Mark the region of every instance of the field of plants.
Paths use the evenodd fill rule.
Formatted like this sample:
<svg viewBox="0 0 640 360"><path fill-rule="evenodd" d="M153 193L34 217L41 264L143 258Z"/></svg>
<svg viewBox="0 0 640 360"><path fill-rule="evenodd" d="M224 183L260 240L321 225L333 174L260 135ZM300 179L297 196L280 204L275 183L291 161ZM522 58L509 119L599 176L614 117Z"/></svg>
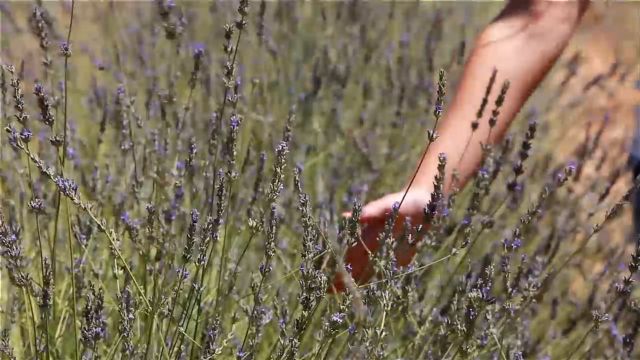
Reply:
<svg viewBox="0 0 640 360"><path fill-rule="evenodd" d="M482 166L467 187L442 195L442 175L434 178L434 193L425 199L425 226L398 223L397 211L390 213L371 264L376 275L368 282L353 281L345 251L360 241L364 227L357 221L364 203L404 186L427 144L436 140L433 128L453 95L475 34L500 11L501 3L421 2L349 2L187 1L159 0L152 2L1 2L0 16L0 359L639 359L640 304L635 284L640 266L640 243L633 234L630 207L635 185L626 166L629 138L635 120L622 102L640 89L638 34L628 30L626 21L640 21L640 7L631 3L590 9L578 42L594 23L616 22L629 41L611 60L572 45L523 109L503 142L484 147ZM417 246L417 255L408 266L399 266L393 251L407 245ZM489 98L484 113L499 115L501 99ZM344 278L344 291L334 291L335 277ZM448 164L441 157L441 175Z"/></svg>

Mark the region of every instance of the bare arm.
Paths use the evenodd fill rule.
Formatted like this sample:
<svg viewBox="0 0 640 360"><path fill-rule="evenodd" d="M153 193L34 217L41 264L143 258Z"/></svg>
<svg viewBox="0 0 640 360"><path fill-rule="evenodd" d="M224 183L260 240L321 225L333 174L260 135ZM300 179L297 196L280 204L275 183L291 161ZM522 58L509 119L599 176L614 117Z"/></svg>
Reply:
<svg viewBox="0 0 640 360"><path fill-rule="evenodd" d="M493 69L497 69L496 83L489 98L491 102L498 94L501 82L508 80L511 84L496 125L491 133L490 143L499 142L514 118L530 95L540 83L565 48L588 4L587 1L512 0L493 22L477 37L475 46L465 66L461 81L454 98L443 118L438 130L439 138L431 147L417 175L414 185L430 190L436 170L438 153L447 154L447 176L445 188L449 189L451 185L451 174L454 169L458 170L460 181L455 185L462 187L474 173L481 161L481 142L485 142L489 133L488 118L490 111L486 111L478 129L472 138L467 151L461 159L467 140L471 135L470 123L474 119Z"/></svg>
<svg viewBox="0 0 640 360"><path fill-rule="evenodd" d="M450 190L452 183L452 173L454 169L458 171L459 181L455 186L463 187L481 163L482 153L480 143L486 141L489 131L487 110L463 157L466 143L472 133L470 124L474 119L493 69L497 69L496 85L490 95L491 100L495 99L503 81L508 80L511 85L496 125L491 132L491 144L500 141L512 121L526 100L543 79L565 48L588 4L587 0L549 1L544 0L511 0L504 10L497 17L476 39L475 46L465 66L459 87L453 100L439 125L439 137L431 146L417 172L415 180L405 195L406 188L399 192L390 194L369 203L363 208L360 220L363 225L362 237L363 241L348 249L345 262L352 267L352 276L359 282L366 282L374 273L369 264L369 252L375 253L379 245L377 241L378 234L384 227L384 222L394 203L402 202L399 212L400 218L410 218L415 225L423 220L423 210L429 198L437 169L439 153L445 153L448 159L446 168L445 191ZM408 265L417 250L413 247L396 249L396 256L399 266ZM333 284L340 291L344 285L339 276Z"/></svg>

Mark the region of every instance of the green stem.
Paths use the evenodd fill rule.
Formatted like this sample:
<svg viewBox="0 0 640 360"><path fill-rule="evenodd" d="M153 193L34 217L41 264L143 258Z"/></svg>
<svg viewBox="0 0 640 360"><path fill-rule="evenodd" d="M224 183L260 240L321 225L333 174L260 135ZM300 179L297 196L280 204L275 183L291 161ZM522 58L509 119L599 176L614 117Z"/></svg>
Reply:
<svg viewBox="0 0 640 360"><path fill-rule="evenodd" d="M336 338L336 336L332 336L332 337L328 344L327 345L327 349L322 359L322 360L326 360L330 358L328 357L331 352L332 346ZM322 352L320 351L319 350L318 355ZM322 350L322 347L321 348Z"/></svg>
<svg viewBox="0 0 640 360"><path fill-rule="evenodd" d="M138 169L136 157L135 142L133 134L133 130L131 124L131 118L128 123L128 127L129 135L131 143L131 152L132 160L134 167L134 179L136 186L136 188L140 186L140 181L138 178ZM139 203L139 200L137 195L137 191L135 191L134 194Z"/></svg>
<svg viewBox="0 0 640 360"><path fill-rule="evenodd" d="M44 286L45 277L43 249L41 232L38 212L35 212L36 228L38 240L39 254L40 263L41 269L41 282ZM48 319L48 315L45 310L41 316L44 318L45 324L46 353L47 360L50 358L49 330ZM32 173L31 164L27 158L27 164L29 180L29 183L33 199L35 199L35 194L33 188L33 180ZM28 144L26 144L26 145L28 149Z"/></svg>
<svg viewBox="0 0 640 360"><path fill-rule="evenodd" d="M157 300L157 281L158 283L157 274L157 270L154 266L153 283L153 307L149 316L151 322L148 328L147 338L144 359L147 360L150 352L151 344L151 339L154 325L156 308Z"/></svg>
<svg viewBox="0 0 640 360"><path fill-rule="evenodd" d="M230 180L229 186L229 190L227 194L227 208L225 212L225 217L224 221L225 225L224 233L222 243L222 249L220 257L220 262L216 290L216 296L214 306L214 312L221 313L219 309L219 297L223 276L224 278L224 266L226 262L227 253L226 245L227 241L226 241L228 230L228 221L232 189L234 184L233 180ZM202 304L202 294L200 291L196 297L196 303L198 304L196 308L196 316L192 338L196 339L199 326ZM207 272L205 270L201 275L200 287L204 284L205 278ZM207 260L207 265L204 270L208 269L208 265L213 254L210 252L210 256ZM194 357L194 348L192 347L190 355L190 359ZM190 320L189 316L186 329L187 329Z"/></svg>
<svg viewBox="0 0 640 360"><path fill-rule="evenodd" d="M51 244L52 270L54 281L54 283L56 278L57 260L56 247L58 236L58 229L59 219L61 204L61 196L60 192L56 192L56 208L53 233ZM53 299L53 305L52 303L53 311L53 315L57 314L56 309L57 311L57 304L56 297L54 294Z"/></svg>
<svg viewBox="0 0 640 360"><path fill-rule="evenodd" d="M74 349L75 359L78 359L79 353L78 348L77 317L75 280L73 244L71 236L71 225L69 213L68 202L65 200L68 235L69 259L71 272L71 276L73 315ZM68 121L68 61L70 54L64 55L64 79L63 88L64 92L63 99L64 103L63 118L63 148L61 158L61 173L64 177L66 157L68 145L67 133ZM58 190L55 227L54 228L54 250L57 241L58 225L61 202L61 194ZM71 9L68 32L66 41L66 45L71 48L70 42L74 15L75 1L71 1ZM55 257L53 262L55 264Z"/></svg>
<svg viewBox="0 0 640 360"><path fill-rule="evenodd" d="M33 337L30 341L34 351L33 355L36 359L40 359L39 353L37 347L37 333L35 319L35 315L32 298L30 292L25 288L23 288L23 295L27 300L30 312L30 319L33 333Z"/></svg>
<svg viewBox="0 0 640 360"><path fill-rule="evenodd" d="M185 278L181 276L178 284L175 290L175 295L174 295L171 307L168 318L167 319L167 324L165 332L166 335L169 331L169 327L171 324L176 306L175 306L178 300L178 296L182 286L184 279ZM162 357L164 352L164 347L161 351L160 357ZM164 338L163 341L166 345L167 338ZM186 266L185 264L185 268L186 270Z"/></svg>
<svg viewBox="0 0 640 360"><path fill-rule="evenodd" d="M192 306L194 306L197 301L198 293L195 298L193 297L194 291L195 286L191 286L188 294L182 305L182 309L178 325L174 330L172 337L172 342L171 346L169 350L169 356L170 358L177 344L181 338L181 334L177 333L179 328L187 328L192 314L193 309ZM201 266L198 266L194 278L197 280L198 277L203 271ZM209 256L211 256L213 251L213 245L210 251ZM184 326L185 322L188 325ZM198 283L196 281L196 287ZM192 302L191 300L195 300Z"/></svg>
<svg viewBox="0 0 640 360"><path fill-rule="evenodd" d="M63 141L63 147L62 162L63 168L65 163L68 143L67 142L67 138L68 102L68 60L69 56L65 56L64 69L64 118ZM70 41L73 22L75 4L75 0L71 0L71 10L69 26L67 37L67 45L70 49L71 46Z"/></svg>
<svg viewBox="0 0 640 360"><path fill-rule="evenodd" d="M240 352L243 352L246 341L248 337L248 335L252 327L252 319L254 316L256 310L257 304L257 300L256 302L255 300L253 305L252 310L249 315L250 316L248 320L247 328L244 335L243 340L241 347ZM264 283L265 277L264 275L263 275L259 284L255 297L259 298L262 287Z"/></svg>
<svg viewBox="0 0 640 360"><path fill-rule="evenodd" d="M211 185L211 197L215 193L216 173L215 169L217 165L218 156L217 155L218 151L215 149L216 152L214 157L214 161L212 164L212 173L213 173ZM222 103L218 119L222 122L226 106L229 88L225 86ZM235 68L235 64L238 51L239 44L242 33L242 29L239 29L238 35L234 49L234 53L231 62L231 66ZM213 201L209 205L209 215L213 214ZM240 20L242 22L246 19L243 15ZM216 131L215 127L212 131Z"/></svg>
<svg viewBox="0 0 640 360"><path fill-rule="evenodd" d="M500 342L495 333L496 332L491 331L492 335L492 336L498 347L502 360L507 360L507 358L503 351L502 346Z"/></svg>
<svg viewBox="0 0 640 360"><path fill-rule="evenodd" d="M117 351L117 349L122 339L122 334L119 334L117 339L116 341L110 350L107 357L107 360L112 360L115 355Z"/></svg>
<svg viewBox="0 0 640 360"><path fill-rule="evenodd" d="M76 205L85 212L96 225L99 231L105 234L110 243L111 248L133 282L136 289L143 301L147 309L151 309L150 303L144 292L119 249L115 237L115 233L112 229L107 228L106 221L98 219L91 208L87 203L83 202L78 194L72 196L68 196L73 202ZM26 153L39 169L46 174L53 181L54 179L52 174L47 169L43 167L40 159L39 159L25 147L23 143L17 142L16 146Z"/></svg>
<svg viewBox="0 0 640 360"><path fill-rule="evenodd" d="M65 206L67 222L68 236L69 263L71 271L70 277L71 281L72 304L73 306L72 310L73 316L73 327L74 339L75 357L77 360L78 356L78 344L77 321L77 302L75 280L75 268L74 257L73 244L71 232L71 223L69 213L69 208L68 201L69 200L65 199Z"/></svg>

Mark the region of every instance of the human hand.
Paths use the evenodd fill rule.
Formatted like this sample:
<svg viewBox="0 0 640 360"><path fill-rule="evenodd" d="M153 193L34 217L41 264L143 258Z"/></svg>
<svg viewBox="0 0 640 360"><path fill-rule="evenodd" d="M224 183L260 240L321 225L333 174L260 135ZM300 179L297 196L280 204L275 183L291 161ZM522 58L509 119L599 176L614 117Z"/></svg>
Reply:
<svg viewBox="0 0 640 360"><path fill-rule="evenodd" d="M375 255L380 246L378 239L380 233L384 231L386 220L391 213L394 204L401 204L393 231L394 237L401 233L406 220L413 226L421 225L424 215L424 209L429 200L431 190L424 188L412 188L407 192L403 191L389 194L366 204L363 208L359 220L361 227L361 240L346 250L345 265L351 269L351 275L357 284L366 283L374 274L374 270L370 263L370 256ZM405 242L397 245L394 252L398 266L407 266L413 258L416 252L416 243L410 244ZM343 291L345 287L344 280L340 274L334 280L333 285L336 291ZM344 216L350 216L350 213L345 213Z"/></svg>

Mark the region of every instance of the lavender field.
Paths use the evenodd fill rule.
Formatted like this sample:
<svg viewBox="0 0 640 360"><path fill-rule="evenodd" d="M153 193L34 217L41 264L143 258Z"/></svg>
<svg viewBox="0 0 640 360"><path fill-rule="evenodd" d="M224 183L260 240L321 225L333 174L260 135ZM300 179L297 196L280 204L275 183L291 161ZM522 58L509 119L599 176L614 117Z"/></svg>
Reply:
<svg viewBox="0 0 640 360"><path fill-rule="evenodd" d="M640 6L632 3L591 7L576 39L520 113L504 142L483 147L482 165L468 185L445 195L441 190L448 157L442 154L432 193L425 196L425 221L418 227L390 212L371 263L373 279L353 279L345 251L361 241L365 226L358 221L364 203L402 187L428 144L437 142L436 125L453 96L476 33L500 11L501 3L441 2L349 2L183 1L162 0L145 2L0 2L0 359L639 359L640 304L635 282L640 265L640 244L633 232L631 202L637 185L626 165L635 120L632 107L640 103ZM477 99L481 122L497 121L509 83L495 83L501 95ZM417 255L406 267L393 254L404 246L416 247ZM615 36L601 30L616 27Z"/></svg>

